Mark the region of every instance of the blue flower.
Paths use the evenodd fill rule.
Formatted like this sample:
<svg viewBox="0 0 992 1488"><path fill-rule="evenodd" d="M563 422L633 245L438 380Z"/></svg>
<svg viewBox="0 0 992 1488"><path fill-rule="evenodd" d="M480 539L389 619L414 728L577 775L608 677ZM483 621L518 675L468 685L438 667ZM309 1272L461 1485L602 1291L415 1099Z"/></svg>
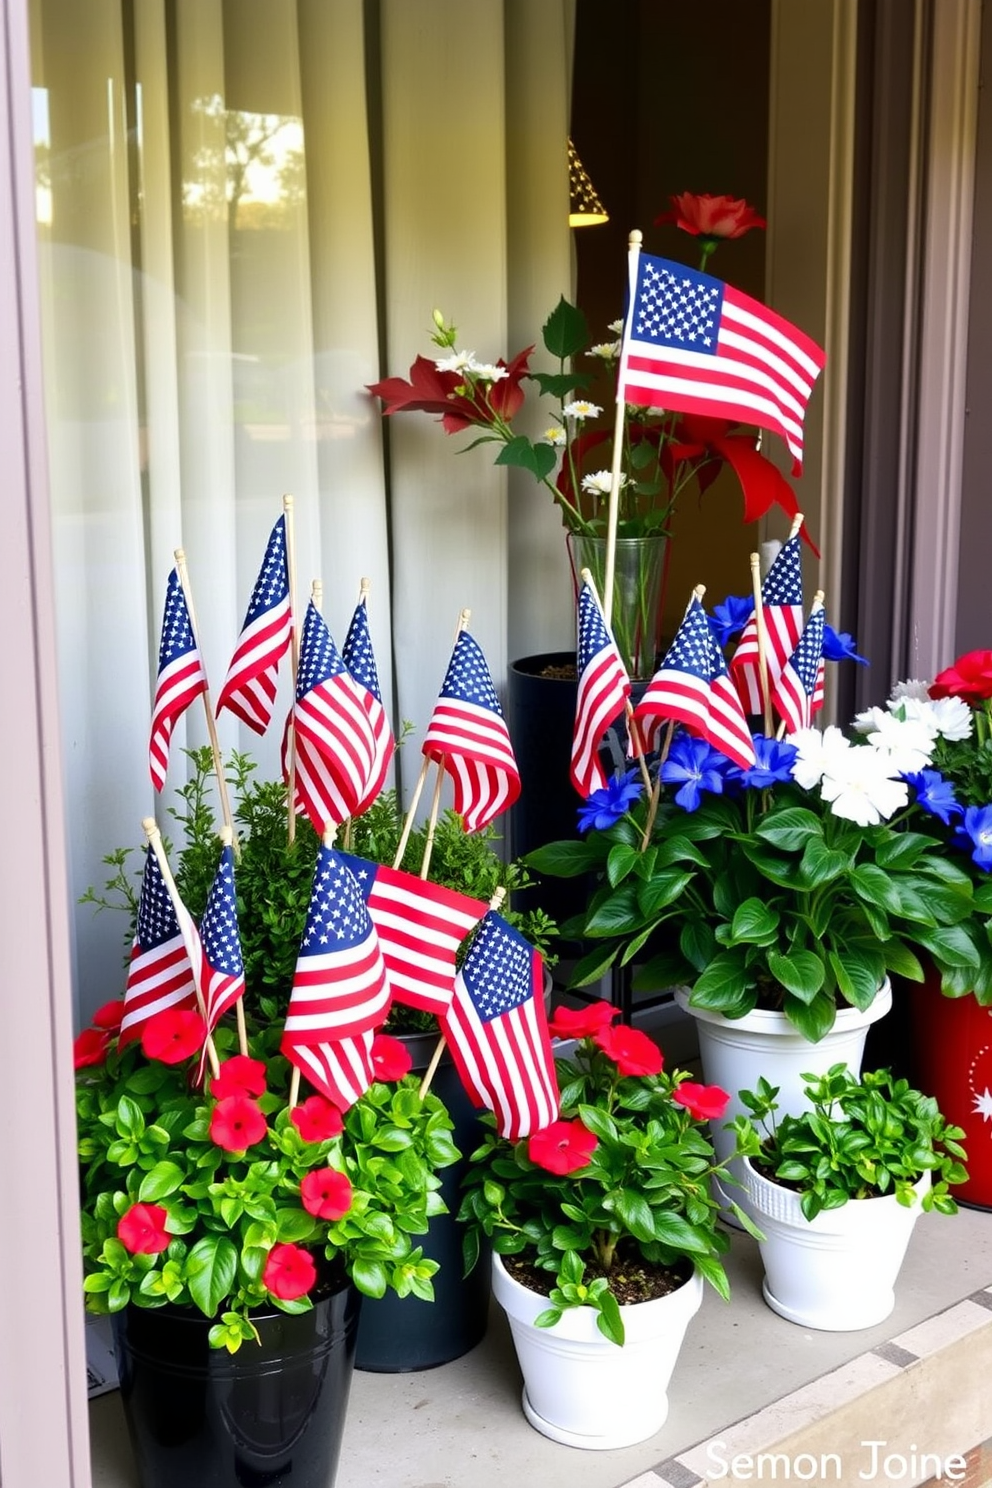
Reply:
<svg viewBox="0 0 992 1488"><path fill-rule="evenodd" d="M725 757L706 742L681 732L675 739L660 771L662 781L668 783L680 783L673 800L689 813L695 811L700 804L702 790L717 794L723 792L724 772L728 763Z"/></svg>
<svg viewBox="0 0 992 1488"><path fill-rule="evenodd" d="M736 635L743 630L754 609L753 596L728 596L724 602L714 607L712 614L708 616L709 624L718 645L722 648Z"/></svg>
<svg viewBox="0 0 992 1488"><path fill-rule="evenodd" d="M963 809L955 798L953 786L936 770L926 769L920 772L905 774L902 778L916 791L916 803L925 811L939 818L945 825L949 825L952 817L961 815Z"/></svg>
<svg viewBox="0 0 992 1488"><path fill-rule="evenodd" d="M748 788L764 789L792 779L792 768L798 753L796 746L764 735L754 735L753 740L756 757L756 764L746 770L731 764L727 771L728 780Z"/></svg>
<svg viewBox="0 0 992 1488"><path fill-rule="evenodd" d="M966 851L972 847L971 855L973 862L979 867L986 871L992 870L992 804L981 807L970 806L965 809L963 824L957 828L955 835L955 843Z"/></svg>
<svg viewBox="0 0 992 1488"><path fill-rule="evenodd" d="M824 659L832 661L838 661L849 659L866 666L870 664L867 659L857 654L855 639L848 632L837 632L830 625L825 623L824 628L822 647Z"/></svg>
<svg viewBox="0 0 992 1488"><path fill-rule="evenodd" d="M640 796L642 787L639 771L632 768L622 776L615 776L608 779L606 786L591 793L579 811L578 828L581 833L590 829L605 830L614 825Z"/></svg>

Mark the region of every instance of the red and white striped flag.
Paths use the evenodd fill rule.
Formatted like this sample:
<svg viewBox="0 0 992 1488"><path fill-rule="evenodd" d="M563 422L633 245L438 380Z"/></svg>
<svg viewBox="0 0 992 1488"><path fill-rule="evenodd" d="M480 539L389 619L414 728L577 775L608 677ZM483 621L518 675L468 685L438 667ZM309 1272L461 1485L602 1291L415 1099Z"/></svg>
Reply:
<svg viewBox="0 0 992 1488"><path fill-rule="evenodd" d="M212 1033L219 1020L244 993L244 974L235 893L233 849L229 843L223 847L198 930L198 937L191 949L191 957L200 987L206 1014L207 1034Z"/></svg>
<svg viewBox="0 0 992 1488"><path fill-rule="evenodd" d="M476 1104L484 1105L495 1113L500 1134L513 1142L552 1123L559 1116L559 1094L543 999L543 965L540 955L496 911L489 911L472 943L457 978L454 1000L442 1020L442 1029L466 1091Z"/></svg>
<svg viewBox="0 0 992 1488"><path fill-rule="evenodd" d="M659 668L634 711L635 720L641 727L646 749L658 749L662 721L673 719L682 723L692 733L704 739L745 770L756 763L753 742L739 698L698 597L694 594L682 623Z"/></svg>
<svg viewBox="0 0 992 1488"><path fill-rule="evenodd" d="M186 941L153 850L147 848L140 894L135 938L128 967L123 1014L118 1043L122 1048L139 1036L144 1022L168 1008L197 1008L196 985Z"/></svg>
<svg viewBox="0 0 992 1488"><path fill-rule="evenodd" d="M280 1050L312 1085L342 1111L349 1109L371 1085L375 1077L372 1055L374 1032L370 1030L358 1035L315 1045L290 1044L284 1039Z"/></svg>
<svg viewBox="0 0 992 1488"><path fill-rule="evenodd" d="M630 693L630 683L616 644L608 630L596 599L588 583L583 583L578 602L577 638L577 667L579 675L575 723L573 733L570 778L576 790L584 798L606 785L606 777L599 759L599 745L605 732L623 711Z"/></svg>
<svg viewBox="0 0 992 1488"><path fill-rule="evenodd" d="M800 536L796 532L780 549L761 584L762 611L767 644L766 659L770 693L797 643L803 627L803 604ZM757 714L763 711L758 644L757 617L753 612L746 625L730 663L730 670L746 712Z"/></svg>
<svg viewBox="0 0 992 1488"><path fill-rule="evenodd" d="M178 571L173 568L168 580L161 635L157 680L152 715L149 751L150 774L155 789L161 792L166 779L172 730L176 721L196 697L207 689L207 681Z"/></svg>
<svg viewBox="0 0 992 1488"><path fill-rule="evenodd" d="M339 857L348 865L362 893L377 931L392 994L397 1002L440 1015L448 1008L454 995L456 954L463 940L486 913L486 903L391 866L374 863L344 852Z"/></svg>
<svg viewBox="0 0 992 1488"><path fill-rule="evenodd" d="M217 715L226 707L258 734L264 734L271 719L276 691L276 677L281 659L290 646L292 627L285 530L285 516L281 516L273 528L251 598L237 646L217 704Z"/></svg>
<svg viewBox="0 0 992 1488"><path fill-rule="evenodd" d="M712 276L660 258L639 253L631 266L630 304L621 349L617 397L628 403L754 424L781 434L793 456L793 474L802 471L804 413L816 379L825 364L825 354L807 335L768 308Z"/></svg>
<svg viewBox="0 0 992 1488"><path fill-rule="evenodd" d="M370 783L366 795L353 814L360 815L371 805L383 788L395 747L393 733L383 705L377 669L369 630L366 600L363 596L356 608L342 650L342 660L362 692L365 706L370 720L375 746L375 752Z"/></svg>
<svg viewBox="0 0 992 1488"><path fill-rule="evenodd" d="M454 810L462 816L466 832L479 830L514 803L520 791L520 778L507 728L487 664L480 647L467 631L462 630L457 638L442 689L430 720L421 752L441 763L454 782Z"/></svg>
<svg viewBox="0 0 992 1488"><path fill-rule="evenodd" d="M810 727L814 714L823 704L823 639L825 620L825 611L821 602L816 598L799 642L779 677L772 699L775 709L785 724L787 733Z"/></svg>
<svg viewBox="0 0 992 1488"><path fill-rule="evenodd" d="M328 820L336 825L354 813L368 793L376 757L376 741L360 688L345 667L321 615L311 601L307 609L301 646L296 701L292 717L297 737L297 790L316 831L322 833ZM308 795L307 779L314 780L314 796ZM316 789L322 779L327 788Z"/></svg>

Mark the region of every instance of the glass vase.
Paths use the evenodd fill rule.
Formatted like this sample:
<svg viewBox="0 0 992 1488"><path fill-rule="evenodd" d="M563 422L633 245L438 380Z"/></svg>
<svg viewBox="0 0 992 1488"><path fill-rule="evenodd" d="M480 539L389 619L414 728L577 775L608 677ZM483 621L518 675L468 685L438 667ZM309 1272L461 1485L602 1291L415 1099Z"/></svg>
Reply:
<svg viewBox="0 0 992 1488"><path fill-rule="evenodd" d="M668 538L660 535L616 539L610 627L631 681L647 680L653 675L660 646L663 592ZM570 533L567 539L577 593L581 582L580 576L584 567L589 570L601 601L605 605L606 538Z"/></svg>

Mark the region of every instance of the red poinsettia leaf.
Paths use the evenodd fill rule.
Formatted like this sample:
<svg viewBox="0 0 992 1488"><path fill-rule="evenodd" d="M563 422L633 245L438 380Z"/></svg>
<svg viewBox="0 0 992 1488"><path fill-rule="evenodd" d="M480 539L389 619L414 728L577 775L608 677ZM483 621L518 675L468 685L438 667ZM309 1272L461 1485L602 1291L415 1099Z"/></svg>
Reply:
<svg viewBox="0 0 992 1488"><path fill-rule="evenodd" d="M768 512L773 505L778 505L791 519L797 515L799 508L794 490L778 468L755 448L750 436L731 436L713 443L714 450L724 458L737 475L744 499L743 522L748 523L758 520ZM819 552L803 524L802 536L818 558Z"/></svg>
<svg viewBox="0 0 992 1488"><path fill-rule="evenodd" d="M523 379L529 375L529 358L535 348L531 345L519 352L507 363L501 359L496 365L507 368L507 377L494 383L489 394L489 404L506 422L510 422L522 406L525 397L522 385Z"/></svg>

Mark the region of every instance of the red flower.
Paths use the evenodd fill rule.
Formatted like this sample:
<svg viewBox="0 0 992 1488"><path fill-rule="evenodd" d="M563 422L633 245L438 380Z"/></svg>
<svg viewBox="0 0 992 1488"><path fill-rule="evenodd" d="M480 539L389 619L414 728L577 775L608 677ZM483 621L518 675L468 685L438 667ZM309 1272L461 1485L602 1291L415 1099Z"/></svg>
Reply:
<svg viewBox="0 0 992 1488"><path fill-rule="evenodd" d="M94 1027L112 1033L118 1033L122 1022L125 1004L124 999L120 998L104 1003L93 1015L91 1021Z"/></svg>
<svg viewBox="0 0 992 1488"><path fill-rule="evenodd" d="M335 1137L343 1131L343 1122L340 1110L322 1096L314 1095L290 1111L290 1119L299 1132L302 1139L307 1142L316 1143Z"/></svg>
<svg viewBox="0 0 992 1488"><path fill-rule="evenodd" d="M929 695L935 699L951 696L956 696L971 704L976 704L992 696L992 650L975 650L962 655L949 667L939 673L929 688Z"/></svg>
<svg viewBox="0 0 992 1488"><path fill-rule="evenodd" d="M316 1282L316 1267L309 1252L294 1244L283 1243L272 1246L262 1274L262 1282L272 1295L284 1301L296 1300L307 1293Z"/></svg>
<svg viewBox="0 0 992 1488"><path fill-rule="evenodd" d="M594 1036L594 1041L616 1064L621 1076L643 1076L659 1074L663 1067L663 1057L660 1049L646 1034L627 1025L602 1028Z"/></svg>
<svg viewBox="0 0 992 1488"><path fill-rule="evenodd" d="M263 1061L253 1059L244 1055L235 1055L223 1062L220 1066L219 1074L211 1079L210 1092L217 1101L233 1095L259 1096L266 1092L266 1067Z"/></svg>
<svg viewBox="0 0 992 1488"><path fill-rule="evenodd" d="M301 1198L305 1211L318 1218L328 1220L341 1219L350 1209L352 1201L352 1186L346 1175L332 1168L328 1167L307 1173L301 1184Z"/></svg>
<svg viewBox="0 0 992 1488"><path fill-rule="evenodd" d="M690 1081L683 1081L673 1093L673 1100L686 1108L696 1120L716 1120L724 1115L731 1096L719 1086L713 1085L709 1086Z"/></svg>
<svg viewBox="0 0 992 1488"><path fill-rule="evenodd" d="M224 1098L217 1103L211 1115L209 1133L215 1144L230 1152L240 1153L263 1139L268 1129L265 1117L254 1100L245 1095L236 1094Z"/></svg>
<svg viewBox="0 0 992 1488"><path fill-rule="evenodd" d="M167 1211L160 1205L141 1203L135 1203L121 1216L117 1228L117 1236L126 1249L133 1254L156 1254L168 1249L171 1239L166 1231Z"/></svg>
<svg viewBox="0 0 992 1488"><path fill-rule="evenodd" d="M73 1044L74 1069L78 1070L83 1068L103 1064L111 1037L109 1033L97 1028L89 1028L78 1035Z"/></svg>
<svg viewBox="0 0 992 1488"><path fill-rule="evenodd" d="M552 1037L567 1039L581 1039L592 1036L619 1016L619 1009L613 1008L606 1000L600 999L580 1008L571 1008L563 1005L556 1008L549 1023L549 1031Z"/></svg>
<svg viewBox="0 0 992 1488"><path fill-rule="evenodd" d="M682 230L692 235L713 239L736 239L753 228L765 228L766 222L745 200L723 195L684 193L671 196L672 210L661 214L654 219L656 225L673 222Z"/></svg>
<svg viewBox="0 0 992 1488"><path fill-rule="evenodd" d="M168 1064L176 1064L196 1053L202 1047L206 1034L206 1026L200 1014L192 1009L168 1008L149 1019L142 1025L141 1044L146 1057Z"/></svg>
<svg viewBox="0 0 992 1488"><path fill-rule="evenodd" d="M534 1164L558 1175L566 1175L586 1167L598 1144L597 1138L585 1128L580 1119L569 1121L557 1121L530 1136L528 1144L528 1156Z"/></svg>
<svg viewBox="0 0 992 1488"><path fill-rule="evenodd" d="M510 423L524 401L522 381L528 374L528 362L533 346L520 352L508 363L501 359L495 365L507 369L507 376L494 383L473 387L459 372L439 372L433 361L418 355L410 368L410 381L396 376L366 386L370 392L384 401L384 414L417 410L438 414L447 433L452 434L473 426L491 425L496 415Z"/></svg>
<svg viewBox="0 0 992 1488"><path fill-rule="evenodd" d="M380 1081L387 1081L399 1080L409 1073L412 1066L412 1057L406 1046L398 1039L385 1034L377 1034L373 1041L371 1052L371 1057L376 1079Z"/></svg>

